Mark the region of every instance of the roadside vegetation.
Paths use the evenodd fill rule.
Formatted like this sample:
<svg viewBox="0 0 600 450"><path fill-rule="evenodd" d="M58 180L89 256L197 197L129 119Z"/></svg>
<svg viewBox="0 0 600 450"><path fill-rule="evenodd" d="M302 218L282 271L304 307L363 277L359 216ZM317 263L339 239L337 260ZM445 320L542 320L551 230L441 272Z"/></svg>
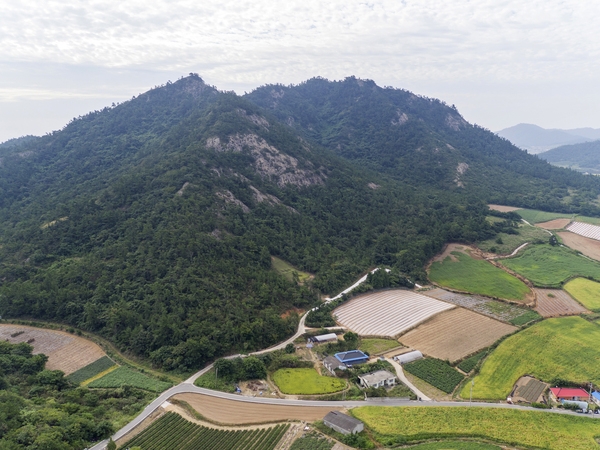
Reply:
<svg viewBox="0 0 600 450"><path fill-rule="evenodd" d="M94 388L117 388L127 386L146 390L159 393L171 387L171 383L155 379L126 367L120 367L115 370L108 373L102 377L89 383L87 387Z"/></svg>
<svg viewBox="0 0 600 450"><path fill-rule="evenodd" d="M459 440L455 441L443 441L420 444L409 447L412 450L502 450L502 448L495 445L475 442L464 440Z"/></svg>
<svg viewBox="0 0 600 450"><path fill-rule="evenodd" d="M504 340L485 360L478 375L474 377L473 398L489 400L498 400L506 398L516 381L522 376L527 374L553 385L585 384L591 382L595 384L600 383L600 375L596 369L596 363L600 358L600 351L597 346L600 341L600 326L578 317L563 317L544 320ZM463 388L461 398L470 398L470 383Z"/></svg>
<svg viewBox="0 0 600 450"><path fill-rule="evenodd" d="M433 358L426 358L403 365L404 370L419 378L446 393L452 393L453 391L464 378L462 374L445 361Z"/></svg>
<svg viewBox="0 0 600 450"><path fill-rule="evenodd" d="M337 392L346 388L347 384L343 379L327 376L319 375L314 368L301 368L297 369L279 369L271 377L274 382L283 394L306 395L327 394Z"/></svg>
<svg viewBox="0 0 600 450"><path fill-rule="evenodd" d="M546 245L527 246L515 257L503 260L501 264L520 274L539 287L550 287L557 288L561 286L563 282L572 277L577 276L589 277L600 280L600 263L581 256L574 251L561 246Z"/></svg>
<svg viewBox="0 0 600 450"><path fill-rule="evenodd" d="M588 309L595 312L600 312L600 283L595 282L584 278L576 278L565 284L564 289L566 291L576 300Z"/></svg>
<svg viewBox="0 0 600 450"><path fill-rule="evenodd" d="M440 285L466 292L504 299L522 301L529 292L529 288L521 281L500 269L483 260L477 260L464 253L456 251L451 254L457 261L452 260L450 256L446 257L444 261L432 263L429 275L430 279Z"/></svg>
<svg viewBox="0 0 600 450"><path fill-rule="evenodd" d="M383 445L395 445L428 440L446 439L450 437L459 438L483 439L518 447L554 449L586 450L598 447L594 438L600 434L600 423L585 417L570 416L532 411L525 411L495 408L441 407L422 407L400 408L367 406L351 410L353 415L364 422L374 433L375 438ZM470 448L468 447L446 447L440 446L435 448Z"/></svg>

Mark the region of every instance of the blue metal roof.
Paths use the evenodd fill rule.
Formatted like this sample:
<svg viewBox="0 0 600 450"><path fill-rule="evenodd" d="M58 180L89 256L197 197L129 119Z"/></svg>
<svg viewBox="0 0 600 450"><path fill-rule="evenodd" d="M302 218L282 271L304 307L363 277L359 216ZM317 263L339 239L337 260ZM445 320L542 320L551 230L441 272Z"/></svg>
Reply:
<svg viewBox="0 0 600 450"><path fill-rule="evenodd" d="M366 354L359 350L352 350L350 351L337 353L334 355L340 362L347 363L352 363L358 361L367 360L370 358Z"/></svg>
<svg viewBox="0 0 600 450"><path fill-rule="evenodd" d="M593 397L598 400L600 400L600 392L595 391L593 392L592 393L592 397Z"/></svg>

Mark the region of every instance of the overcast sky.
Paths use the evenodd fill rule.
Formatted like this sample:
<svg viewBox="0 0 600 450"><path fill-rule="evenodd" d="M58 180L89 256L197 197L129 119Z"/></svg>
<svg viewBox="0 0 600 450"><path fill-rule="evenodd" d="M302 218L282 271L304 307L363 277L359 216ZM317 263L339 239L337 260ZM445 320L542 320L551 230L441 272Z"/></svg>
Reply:
<svg viewBox="0 0 600 450"><path fill-rule="evenodd" d="M521 122L534 123L547 128L600 127L600 1L576 0L379 0L367 1L337 0L236 1L222 0L4 0L0 1L0 141L27 134L40 135L63 127L71 118L128 98L193 71L220 89L242 93L267 83L297 83L317 75L336 80L351 75L374 80L379 85L403 88L456 105L466 119L495 131Z"/></svg>

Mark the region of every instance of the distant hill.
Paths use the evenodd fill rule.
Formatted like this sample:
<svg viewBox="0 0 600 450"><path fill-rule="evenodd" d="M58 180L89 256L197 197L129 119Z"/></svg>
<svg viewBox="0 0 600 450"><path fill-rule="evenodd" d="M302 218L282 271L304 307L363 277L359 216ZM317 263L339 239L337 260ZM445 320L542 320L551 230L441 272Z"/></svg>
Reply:
<svg viewBox="0 0 600 450"><path fill-rule="evenodd" d="M509 140L516 146L525 150L532 154L537 154L562 145L568 145L586 142L600 138L600 129L582 128L569 130L553 129L545 129L536 125L530 124L520 124L498 131L496 134Z"/></svg>
<svg viewBox="0 0 600 450"><path fill-rule="evenodd" d="M562 167L566 167L583 172L596 174L600 174L600 139L595 141L577 144L561 146L545 152L538 154L538 156L554 165Z"/></svg>
<svg viewBox="0 0 600 450"><path fill-rule="evenodd" d="M28 135L17 138L10 139L4 142L0 143L0 149L10 149L18 147L32 142L40 138L32 135Z"/></svg>

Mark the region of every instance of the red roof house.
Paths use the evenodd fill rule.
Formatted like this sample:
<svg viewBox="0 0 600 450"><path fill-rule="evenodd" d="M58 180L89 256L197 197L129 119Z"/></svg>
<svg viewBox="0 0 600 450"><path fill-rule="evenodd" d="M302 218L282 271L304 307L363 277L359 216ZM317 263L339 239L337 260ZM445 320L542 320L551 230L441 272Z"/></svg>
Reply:
<svg viewBox="0 0 600 450"><path fill-rule="evenodd" d="M589 396L589 393L583 389L579 388L561 388L555 387L550 389L553 399L557 401L566 400L578 401L581 400L587 400Z"/></svg>

